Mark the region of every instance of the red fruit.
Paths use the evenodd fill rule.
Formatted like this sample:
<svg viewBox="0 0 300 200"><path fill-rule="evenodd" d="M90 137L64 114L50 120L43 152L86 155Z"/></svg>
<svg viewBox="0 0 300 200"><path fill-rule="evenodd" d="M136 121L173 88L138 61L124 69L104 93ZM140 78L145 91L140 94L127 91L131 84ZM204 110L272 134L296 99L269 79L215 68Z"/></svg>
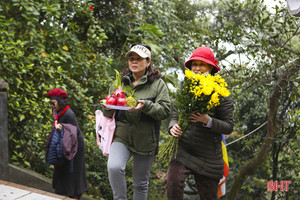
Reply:
<svg viewBox="0 0 300 200"><path fill-rule="evenodd" d="M107 101L106 99L106 104L112 105L116 105L117 99L113 97L109 98Z"/></svg>
<svg viewBox="0 0 300 200"><path fill-rule="evenodd" d="M112 95L108 95L103 99L107 100L112 97L110 96Z"/></svg>
<svg viewBox="0 0 300 200"><path fill-rule="evenodd" d="M122 88L117 88L113 93L113 97L114 97L117 98L115 97L120 98L125 98L125 93L124 93Z"/></svg>
<svg viewBox="0 0 300 200"><path fill-rule="evenodd" d="M125 106L127 104L127 100L124 98L118 98L117 101L117 106Z"/></svg>
<svg viewBox="0 0 300 200"><path fill-rule="evenodd" d="M125 93L123 91L119 93L118 96L120 98L125 98Z"/></svg>

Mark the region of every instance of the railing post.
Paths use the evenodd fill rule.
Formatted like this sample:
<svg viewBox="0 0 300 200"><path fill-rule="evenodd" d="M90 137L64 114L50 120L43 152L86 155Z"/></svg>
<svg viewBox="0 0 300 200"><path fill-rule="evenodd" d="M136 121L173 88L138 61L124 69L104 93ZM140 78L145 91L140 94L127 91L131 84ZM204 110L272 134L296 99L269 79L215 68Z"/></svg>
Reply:
<svg viewBox="0 0 300 200"><path fill-rule="evenodd" d="M8 118L7 99L7 95L8 83L1 79L0 80L0 179L5 180L6 180L10 177L8 177L9 173L9 165L8 140Z"/></svg>

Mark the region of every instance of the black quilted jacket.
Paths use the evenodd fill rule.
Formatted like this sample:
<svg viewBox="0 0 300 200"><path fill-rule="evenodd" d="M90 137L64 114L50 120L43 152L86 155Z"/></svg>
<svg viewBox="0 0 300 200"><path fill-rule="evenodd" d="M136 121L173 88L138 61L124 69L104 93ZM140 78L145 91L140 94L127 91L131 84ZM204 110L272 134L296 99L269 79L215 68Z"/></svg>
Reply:
<svg viewBox="0 0 300 200"><path fill-rule="evenodd" d="M210 128L204 127L202 123L193 123L186 131L181 137L178 144L178 149L177 153L176 160L182 163L186 167L201 175L217 179L221 179L223 175L224 165L221 146L221 141L222 139L221 134L228 134L232 133L234 124L233 123L233 101L231 97L228 97L221 101L220 105L215 108L213 116L211 114L212 122L212 127ZM178 118L177 109L174 105L172 116L169 125L169 130L173 125L177 123Z"/></svg>

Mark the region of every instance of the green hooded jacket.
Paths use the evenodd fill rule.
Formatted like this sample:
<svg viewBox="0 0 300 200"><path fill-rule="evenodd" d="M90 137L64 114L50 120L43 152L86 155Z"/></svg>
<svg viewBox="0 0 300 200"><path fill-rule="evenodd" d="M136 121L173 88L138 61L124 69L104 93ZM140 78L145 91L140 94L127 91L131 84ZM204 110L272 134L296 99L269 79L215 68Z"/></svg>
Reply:
<svg viewBox="0 0 300 200"><path fill-rule="evenodd" d="M168 89L165 83L161 78L157 79L152 83L147 82L147 74L141 78L136 86L133 86L131 78L129 76L125 76L122 78L124 82L127 82L130 87L135 90L134 95L136 96L137 100L141 99L145 100L144 107L139 111L132 111L132 112L117 110L115 114L116 126L113 142L120 142L124 144L133 152L143 155L156 155L158 152L159 139L159 135L161 120L167 119L171 113L171 104ZM108 117L112 117L114 110L103 110L104 116Z"/></svg>

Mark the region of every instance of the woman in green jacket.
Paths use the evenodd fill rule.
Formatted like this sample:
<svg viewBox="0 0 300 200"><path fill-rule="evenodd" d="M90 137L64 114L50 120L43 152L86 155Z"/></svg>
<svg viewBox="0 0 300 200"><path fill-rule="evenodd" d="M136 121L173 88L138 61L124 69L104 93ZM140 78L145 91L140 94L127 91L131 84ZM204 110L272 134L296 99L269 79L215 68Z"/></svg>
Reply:
<svg viewBox="0 0 300 200"><path fill-rule="evenodd" d="M102 106L104 111L104 115L111 118L115 112L116 127L114 135L114 139L111 147L107 164L109 179L113 192L114 199L122 200L127 198L125 172L126 165L131 156L133 157L133 185L134 189L133 200L146 200L148 193L148 185L150 172L152 164L158 151L159 134L161 121L168 118L171 112L171 105L168 90L165 83L161 78L160 72L151 66L151 48L143 44L133 44L125 56L128 57L128 66L122 74L122 80L124 87L129 86L135 91L134 94L138 99L138 103L136 107L128 111L114 110L110 110Z"/></svg>
<svg viewBox="0 0 300 200"><path fill-rule="evenodd" d="M200 196L200 199L209 200L218 200L218 187L219 181L223 176L224 163L222 154L221 143L221 134L230 134L233 130L233 102L231 98L226 96L214 110L214 114L210 115L201 113L193 113L190 117L192 124L183 134L178 123L177 107L174 105L172 116L169 125L169 131L172 136L177 137L181 136L178 142L178 148L176 158L170 162L168 171L165 179L167 195L168 200L182 200L185 186L185 180L190 174L194 175L196 186ZM190 58L185 64L185 66L197 74L203 74L205 75L217 73L220 69L212 51L206 47L200 47L195 50Z"/></svg>

